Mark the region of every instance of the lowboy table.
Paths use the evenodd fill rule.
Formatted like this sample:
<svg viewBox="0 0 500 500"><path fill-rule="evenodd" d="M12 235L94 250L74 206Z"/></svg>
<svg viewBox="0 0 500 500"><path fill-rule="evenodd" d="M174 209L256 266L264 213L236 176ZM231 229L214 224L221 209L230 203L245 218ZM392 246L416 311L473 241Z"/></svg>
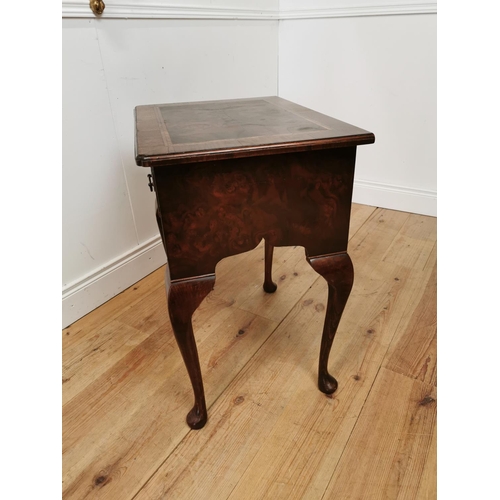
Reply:
<svg viewBox="0 0 500 500"><path fill-rule="evenodd" d="M187 416L187 423L193 430L205 426L207 414L202 378L191 320L193 313L214 286L216 264L223 258L251 250L265 239L264 292L273 293L277 288L271 277L273 247L278 246L304 246L309 265L327 280L329 293L319 359L318 386L323 393L330 394L337 389L337 381L327 371L329 352L353 282L353 268L347 250L356 150L357 145L373 143L375 139L371 133L277 97L263 97L247 99L139 106L135 110L136 124L135 149L137 165L152 168L151 189L155 189L157 202L156 217L167 257L166 285L170 320L194 390L195 405Z"/></svg>

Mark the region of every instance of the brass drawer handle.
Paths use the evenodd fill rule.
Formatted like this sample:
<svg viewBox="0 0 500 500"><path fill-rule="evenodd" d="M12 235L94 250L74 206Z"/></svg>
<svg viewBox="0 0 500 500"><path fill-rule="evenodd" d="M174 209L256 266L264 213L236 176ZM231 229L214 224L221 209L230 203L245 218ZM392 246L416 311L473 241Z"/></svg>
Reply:
<svg viewBox="0 0 500 500"><path fill-rule="evenodd" d="M92 11L95 15L101 15L105 9L105 5L103 1L101 0L90 0L90 7Z"/></svg>

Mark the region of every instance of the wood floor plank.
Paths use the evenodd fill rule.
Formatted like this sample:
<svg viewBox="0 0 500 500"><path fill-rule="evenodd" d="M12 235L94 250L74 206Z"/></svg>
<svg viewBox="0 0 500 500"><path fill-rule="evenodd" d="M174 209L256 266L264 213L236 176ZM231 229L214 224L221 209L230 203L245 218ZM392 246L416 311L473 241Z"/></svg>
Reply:
<svg viewBox="0 0 500 500"><path fill-rule="evenodd" d="M211 295L211 300L240 307L242 303L246 301L249 296L255 292L265 294L262 288L264 280L264 246L262 242L257 248L249 252L246 252L244 260L239 256L230 257L225 259L218 264L216 270L216 278L215 287ZM301 248L287 247L277 247L274 251L274 268L287 262L290 258L295 259Z"/></svg>
<svg viewBox="0 0 500 500"><path fill-rule="evenodd" d="M290 304L294 304L303 296L305 291L318 279L318 275L312 268L307 261L305 255L304 247L293 247L290 250L285 261L276 263L273 270L273 279L278 284L278 289L275 293L269 294L264 292L261 283L251 291L243 301L237 307L260 315L274 321L279 322L287 315L290 310Z"/></svg>
<svg viewBox="0 0 500 500"><path fill-rule="evenodd" d="M160 286L156 287L147 297L134 307L125 309L122 313L117 316L116 320L133 328L141 332L146 335L152 333L162 327L169 322L166 293L164 283L164 279L162 276L159 281Z"/></svg>
<svg viewBox="0 0 500 500"><path fill-rule="evenodd" d="M137 307L152 292L163 283L164 267L163 266L110 300L100 307L78 320L62 331L62 346L63 350L76 343L86 342L86 338L93 335L95 330L97 330L114 320L118 316L123 314L124 310Z"/></svg>
<svg viewBox="0 0 500 500"><path fill-rule="evenodd" d="M74 345L63 352L63 389L62 394L63 404L65 404L105 372L148 337L149 333L145 333L115 320L113 320L89 338L85 349Z"/></svg>
<svg viewBox="0 0 500 500"><path fill-rule="evenodd" d="M378 208L372 212L368 219L359 229L356 233L354 238L349 241L348 253L355 264L355 282L356 276L366 274L372 268L374 264L382 260L389 247L409 217L408 213Z"/></svg>
<svg viewBox="0 0 500 500"><path fill-rule="evenodd" d="M361 227L370 217L375 211L377 207L372 206L353 203L351 209L351 214L349 230L349 239L351 239Z"/></svg>
<svg viewBox="0 0 500 500"><path fill-rule="evenodd" d="M425 293L418 299L413 300L417 305L406 327L401 329L394 338L383 364L386 368L429 384L437 385L437 264L434 264L432 273L427 283Z"/></svg>
<svg viewBox="0 0 500 500"><path fill-rule="evenodd" d="M408 267L412 267L422 269L425 265L429 255L432 251L436 242L437 235L436 218L414 214L410 214L401 230L387 251L383 259L385 261Z"/></svg>
<svg viewBox="0 0 500 500"><path fill-rule="evenodd" d="M421 476L418 490L414 498L420 500L437 500L437 425L434 425L432 440L427 455L425 459L423 471Z"/></svg>
<svg viewBox="0 0 500 500"><path fill-rule="evenodd" d="M436 394L434 386L416 381L397 373L381 368L373 387L323 498L341 500L416 499L429 453L435 454L433 435L436 422Z"/></svg>

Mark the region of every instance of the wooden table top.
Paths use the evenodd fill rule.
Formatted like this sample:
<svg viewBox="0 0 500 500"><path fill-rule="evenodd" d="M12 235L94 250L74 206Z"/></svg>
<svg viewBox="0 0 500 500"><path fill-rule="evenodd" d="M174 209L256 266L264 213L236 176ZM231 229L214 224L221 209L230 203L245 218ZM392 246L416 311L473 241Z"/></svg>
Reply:
<svg viewBox="0 0 500 500"><path fill-rule="evenodd" d="M256 98L139 106L135 108L136 122L135 146L136 162L139 166L159 166L243 157L339 147L345 147L373 143L375 138L372 133L278 97L260 97Z"/></svg>

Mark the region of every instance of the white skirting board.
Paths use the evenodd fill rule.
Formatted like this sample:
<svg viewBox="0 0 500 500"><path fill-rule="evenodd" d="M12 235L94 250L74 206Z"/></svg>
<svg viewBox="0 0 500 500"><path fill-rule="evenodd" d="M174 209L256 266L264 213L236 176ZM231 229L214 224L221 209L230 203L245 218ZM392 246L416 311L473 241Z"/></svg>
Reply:
<svg viewBox="0 0 500 500"><path fill-rule="evenodd" d="M65 328L160 267L166 263L166 255L159 235L158 235L112 261L95 272L63 287L62 306L62 328Z"/></svg>
<svg viewBox="0 0 500 500"><path fill-rule="evenodd" d="M433 191L417 189L363 180L355 180L353 194L353 202L367 205L432 216L437 216L437 193Z"/></svg>

